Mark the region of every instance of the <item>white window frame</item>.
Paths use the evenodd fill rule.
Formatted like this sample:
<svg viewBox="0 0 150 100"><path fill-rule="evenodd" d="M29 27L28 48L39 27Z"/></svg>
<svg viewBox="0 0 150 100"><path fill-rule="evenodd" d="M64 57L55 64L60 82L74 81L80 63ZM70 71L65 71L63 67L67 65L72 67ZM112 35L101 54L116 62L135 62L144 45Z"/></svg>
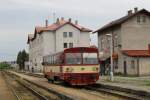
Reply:
<svg viewBox="0 0 150 100"><path fill-rule="evenodd" d="M64 48L65 48L68 48L68 44L67 43L64 43L63 44ZM65 44L66 44L66 47L65 46Z"/></svg>
<svg viewBox="0 0 150 100"><path fill-rule="evenodd" d="M63 32L63 37L66 38L67 38L68 34L67 36L67 32Z"/></svg>
<svg viewBox="0 0 150 100"><path fill-rule="evenodd" d="M69 36L70 38L73 37L73 32L69 32Z"/></svg>

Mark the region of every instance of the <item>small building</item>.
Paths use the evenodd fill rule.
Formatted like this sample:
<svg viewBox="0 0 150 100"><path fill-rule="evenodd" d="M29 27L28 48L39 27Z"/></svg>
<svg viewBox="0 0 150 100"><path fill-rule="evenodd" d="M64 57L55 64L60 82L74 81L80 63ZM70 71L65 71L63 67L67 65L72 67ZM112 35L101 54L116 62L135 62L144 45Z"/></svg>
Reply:
<svg viewBox="0 0 150 100"><path fill-rule="evenodd" d="M30 70L29 67L29 61L25 61L24 64L25 65L24 68L25 71L29 71Z"/></svg>
<svg viewBox="0 0 150 100"><path fill-rule="evenodd" d="M62 17L61 19L57 18L56 22L50 25L48 24L48 20L46 20L46 25L42 27L41 26L35 27L35 31L34 34L30 34L28 35L28 39L27 43L29 44L29 56L30 70L33 69L37 71L42 71L43 68L42 67L43 56L51 54L62 51L63 50L67 48L76 47L89 47L90 45L90 32L93 31L89 29L82 26L78 24L78 21L72 22L72 19L66 20Z"/></svg>
<svg viewBox="0 0 150 100"><path fill-rule="evenodd" d="M10 65L13 69L18 70L19 68L19 67L16 61L7 61L6 63Z"/></svg>
<svg viewBox="0 0 150 100"><path fill-rule="evenodd" d="M105 72L108 68L109 70L110 58L110 36L109 38L108 35L105 34L111 34L113 39L113 58L114 64L113 69L114 67L114 73L121 73L125 75L139 75L137 76L146 75L150 75L150 50L149 46L150 42L150 12L145 9L138 10L138 8L134 8L134 11L130 10L128 11L127 15L126 15L121 18L111 22L107 24L101 28L95 31L94 33L98 32L98 48L99 48L102 65L103 72Z"/></svg>

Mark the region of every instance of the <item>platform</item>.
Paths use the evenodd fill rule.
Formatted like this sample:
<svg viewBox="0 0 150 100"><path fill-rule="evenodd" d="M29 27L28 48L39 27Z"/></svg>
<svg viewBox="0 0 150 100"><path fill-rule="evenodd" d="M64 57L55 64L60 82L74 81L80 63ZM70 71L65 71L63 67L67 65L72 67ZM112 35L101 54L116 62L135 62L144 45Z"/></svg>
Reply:
<svg viewBox="0 0 150 100"><path fill-rule="evenodd" d="M100 78L97 83L99 84L112 86L124 88L138 91L144 91L149 93L150 95L150 76L142 77L128 77L116 76L115 75L114 80L112 83L109 79L109 76L104 76L100 77Z"/></svg>

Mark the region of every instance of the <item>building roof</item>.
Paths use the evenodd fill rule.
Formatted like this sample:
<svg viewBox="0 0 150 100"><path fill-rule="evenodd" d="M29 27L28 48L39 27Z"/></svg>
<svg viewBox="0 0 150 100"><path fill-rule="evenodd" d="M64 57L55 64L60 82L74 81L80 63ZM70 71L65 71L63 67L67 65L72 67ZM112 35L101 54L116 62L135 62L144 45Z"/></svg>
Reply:
<svg viewBox="0 0 150 100"><path fill-rule="evenodd" d="M137 57L150 57L150 51L148 50L122 50L123 54L128 55L126 56Z"/></svg>
<svg viewBox="0 0 150 100"><path fill-rule="evenodd" d="M27 43L29 43L29 41L30 41L34 38L34 34L28 34L28 38Z"/></svg>
<svg viewBox="0 0 150 100"><path fill-rule="evenodd" d="M81 26L77 24L75 24L70 21L62 20L60 20L60 21L52 24L46 27L40 27L38 26L35 28L38 33L40 33L44 31L55 31L62 27L63 26L67 24L69 24L73 26L81 31L85 32L89 32L93 31L89 29Z"/></svg>
<svg viewBox="0 0 150 100"><path fill-rule="evenodd" d="M46 27L36 26L35 29L34 37L32 39L33 41L36 37L37 32L39 34L40 34L45 31L55 31L67 24L69 24L76 28L82 32L91 32L93 31L89 29L79 25L79 24L76 23L76 24L68 20L60 19L62 20L58 20L57 22L47 26L48 27L44 26Z"/></svg>
<svg viewBox="0 0 150 100"><path fill-rule="evenodd" d="M129 19L140 13L145 13L150 16L150 12L145 9L142 9L138 11L129 15L127 15L119 19L113 21L105 25L99 29L93 32L93 33L100 32L101 32L107 29L114 27L118 25L120 25Z"/></svg>

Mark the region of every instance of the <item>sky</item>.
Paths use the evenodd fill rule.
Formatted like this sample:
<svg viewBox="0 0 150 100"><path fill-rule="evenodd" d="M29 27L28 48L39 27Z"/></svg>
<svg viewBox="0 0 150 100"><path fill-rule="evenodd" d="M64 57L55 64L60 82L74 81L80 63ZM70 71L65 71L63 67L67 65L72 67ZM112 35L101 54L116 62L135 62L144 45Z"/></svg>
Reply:
<svg viewBox="0 0 150 100"><path fill-rule="evenodd" d="M0 61L7 61L16 60L17 53L21 50L26 49L28 52L27 38L28 34L33 33L34 33L35 26L44 26L45 24L45 20L49 18L49 23L52 23L54 19L53 18L53 13L55 13L56 18L59 17L63 17L66 19L72 18L72 20L78 20L79 24L90 29L95 30L112 21L126 15L128 10L133 9L135 8L133 7L137 7L140 9L144 8L150 11L150 0L0 0ZM92 36L91 34L91 44L93 44L97 45L97 34L93 34Z"/></svg>

